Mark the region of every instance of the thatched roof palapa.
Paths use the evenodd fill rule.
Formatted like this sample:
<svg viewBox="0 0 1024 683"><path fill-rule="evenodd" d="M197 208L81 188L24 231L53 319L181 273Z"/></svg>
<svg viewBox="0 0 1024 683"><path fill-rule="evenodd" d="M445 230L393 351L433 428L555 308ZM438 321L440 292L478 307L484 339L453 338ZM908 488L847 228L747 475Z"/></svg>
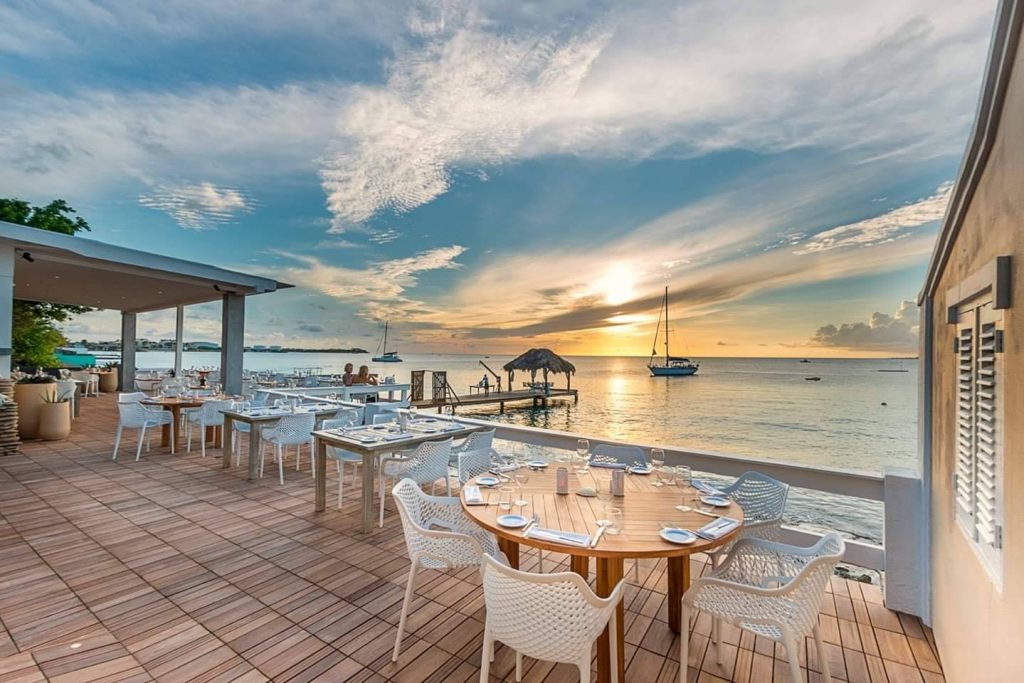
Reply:
<svg viewBox="0 0 1024 683"><path fill-rule="evenodd" d="M509 375L509 389L513 387L514 376L515 370L530 371L532 380L536 378L537 371L541 369L545 382L545 393L548 391L547 381L548 373L565 374L567 378L567 390L571 384L571 375L575 373L575 366L550 350L545 348L533 348L502 367Z"/></svg>

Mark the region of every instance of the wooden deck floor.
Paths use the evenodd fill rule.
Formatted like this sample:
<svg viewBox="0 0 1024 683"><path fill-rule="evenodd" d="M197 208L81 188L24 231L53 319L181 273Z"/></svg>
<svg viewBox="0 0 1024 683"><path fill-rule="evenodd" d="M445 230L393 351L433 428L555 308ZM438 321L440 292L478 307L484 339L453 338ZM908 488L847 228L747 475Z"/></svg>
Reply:
<svg viewBox="0 0 1024 683"><path fill-rule="evenodd" d="M400 662L391 664L390 655L408 566L397 517L390 513L385 529L366 537L356 532L360 520L354 507L314 514L310 472L290 470L283 488L271 477L249 484L241 470L220 470L218 452L173 455L155 450L136 464L125 449L117 463L110 460L115 413L111 397L88 399L69 442L25 444L22 454L0 458L0 682L57 681L452 681L477 680L483 612L477 573L468 569L455 575L428 573L422 578ZM877 588L835 578L822 606L821 623L834 678L854 682L943 681L930 634L917 620L884 609ZM640 584L627 589L627 681L676 681L678 643L666 625L665 564L643 563ZM727 628L727 664L719 668L707 652L709 623L701 617L691 641L691 667L702 666L699 682L786 680L785 652L769 643ZM526 681L576 681L575 669L527 660ZM515 657L500 647L493 672L512 681ZM805 646L798 655L809 680L819 680L813 649Z"/></svg>

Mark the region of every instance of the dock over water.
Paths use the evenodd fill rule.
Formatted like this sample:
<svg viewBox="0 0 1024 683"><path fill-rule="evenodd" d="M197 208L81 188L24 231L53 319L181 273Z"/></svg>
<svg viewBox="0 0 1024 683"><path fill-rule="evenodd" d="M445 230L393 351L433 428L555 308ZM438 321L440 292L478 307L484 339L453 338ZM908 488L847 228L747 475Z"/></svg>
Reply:
<svg viewBox="0 0 1024 683"><path fill-rule="evenodd" d="M578 403L578 393L576 389L562 388L551 388L547 393L529 390L507 391L493 391L459 395L448 394L444 399L433 400L428 398L413 401L412 404L418 408L437 408L439 413L445 405L451 405L456 412L461 407L492 405L497 404L501 413L505 412L505 403L513 403L532 402L532 408L547 407L550 400L571 400Z"/></svg>

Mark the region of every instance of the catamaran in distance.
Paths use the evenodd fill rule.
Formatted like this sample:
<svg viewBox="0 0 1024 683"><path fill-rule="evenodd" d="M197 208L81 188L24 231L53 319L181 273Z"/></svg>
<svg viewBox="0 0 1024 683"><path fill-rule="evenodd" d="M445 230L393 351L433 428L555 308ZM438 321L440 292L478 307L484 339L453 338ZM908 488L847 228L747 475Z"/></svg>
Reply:
<svg viewBox="0 0 1024 683"><path fill-rule="evenodd" d="M384 335L381 343L378 347L379 355L372 357L372 362L402 362L402 359L398 355L397 351L387 351L388 321L385 321Z"/></svg>
<svg viewBox="0 0 1024 683"><path fill-rule="evenodd" d="M696 374L699 368L699 364L687 358L670 355L669 342L668 303L668 287L666 287L664 296L665 346L665 354L663 363L655 363L656 349L661 326L662 317L660 313L654 342L651 357L647 366L653 376L657 377L664 376L668 377L675 376L688 376Z"/></svg>

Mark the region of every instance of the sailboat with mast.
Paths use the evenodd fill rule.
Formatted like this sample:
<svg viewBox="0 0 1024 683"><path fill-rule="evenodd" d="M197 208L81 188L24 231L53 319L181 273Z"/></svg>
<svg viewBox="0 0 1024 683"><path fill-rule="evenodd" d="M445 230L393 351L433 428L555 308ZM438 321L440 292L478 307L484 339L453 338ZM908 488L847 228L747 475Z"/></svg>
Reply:
<svg viewBox="0 0 1024 683"><path fill-rule="evenodd" d="M668 377L677 376L690 376L696 374L699 368L699 364L685 357L673 356L670 353L669 338L668 287L666 287L664 297L664 311L660 313L650 360L647 366L653 376L657 377L664 376ZM665 353L663 361L656 362L658 340L662 325L664 319L664 339Z"/></svg>
<svg viewBox="0 0 1024 683"><path fill-rule="evenodd" d="M397 351L387 351L387 342L389 325L389 321L385 320L385 325L383 338L377 349L379 355L372 357L372 362L381 362L385 363L396 362L402 362L402 359L398 355Z"/></svg>

